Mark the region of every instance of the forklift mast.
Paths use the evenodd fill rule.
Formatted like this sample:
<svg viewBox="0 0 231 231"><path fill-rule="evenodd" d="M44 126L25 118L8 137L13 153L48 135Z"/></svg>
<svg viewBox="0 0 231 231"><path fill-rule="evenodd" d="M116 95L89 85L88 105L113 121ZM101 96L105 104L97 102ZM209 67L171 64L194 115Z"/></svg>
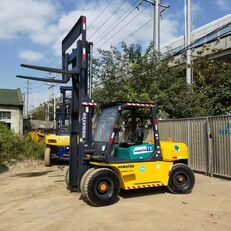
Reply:
<svg viewBox="0 0 231 231"><path fill-rule="evenodd" d="M18 75L16 76L20 78L55 83L66 83L71 79L72 83L71 119L70 144L69 176L69 183L71 191L80 191L80 181L82 176L89 166L84 159L84 150L87 152L92 150L92 126L93 108L95 104L91 99L91 81L90 76L91 72L89 67L91 67L91 53L93 44L86 41L86 16L81 16L73 27L63 40L62 43L62 69L30 65L25 64L21 64L22 67L43 71L62 74L62 80ZM76 47L70 53L69 49L76 41Z"/></svg>
<svg viewBox="0 0 231 231"><path fill-rule="evenodd" d="M76 191L80 191L80 184L81 178L84 173L87 169L88 165L84 159L84 150L92 149L92 125L93 107L95 104L90 98L88 94L89 92L89 71L88 69L90 64L89 60L90 56L91 46L94 44L86 42L86 17L81 16L75 25L67 35L62 42L62 61L63 69L68 70L68 66L71 65L72 71L78 70L79 74L78 75L74 74L72 76L72 94L71 117L70 149L69 174L69 182L71 190ZM67 53L68 48L73 44L81 34L81 38L77 42L77 48L72 50L71 54Z"/></svg>
<svg viewBox="0 0 231 231"><path fill-rule="evenodd" d="M69 106L71 101L71 97L69 96L68 98L67 93L69 90L71 93L72 87L70 86L60 86L60 92L62 95L62 99L61 110L60 112L56 112L56 134L60 133L59 132L60 126L63 127L65 126L65 122L66 120L70 120L70 112L68 110L68 106ZM60 123L60 119L61 121L61 126Z"/></svg>

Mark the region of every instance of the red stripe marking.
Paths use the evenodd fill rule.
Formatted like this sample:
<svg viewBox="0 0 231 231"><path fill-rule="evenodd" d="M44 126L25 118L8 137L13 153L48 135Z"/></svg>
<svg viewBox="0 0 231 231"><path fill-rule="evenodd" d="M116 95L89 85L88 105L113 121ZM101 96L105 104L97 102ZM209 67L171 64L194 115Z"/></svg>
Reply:
<svg viewBox="0 0 231 231"><path fill-rule="evenodd" d="M82 54L82 61L86 61L86 54Z"/></svg>
<svg viewBox="0 0 231 231"><path fill-rule="evenodd" d="M158 184L152 184L144 185L136 186L128 187L125 189L129 190L134 189L146 188L151 187L155 187L164 186L164 184L160 183Z"/></svg>
<svg viewBox="0 0 231 231"><path fill-rule="evenodd" d="M132 103L128 103L125 105L132 106L137 106L148 107L152 107L156 105L151 104L144 104Z"/></svg>
<svg viewBox="0 0 231 231"><path fill-rule="evenodd" d="M82 18L82 22L83 24L86 23L86 17L84 15Z"/></svg>
<svg viewBox="0 0 231 231"><path fill-rule="evenodd" d="M156 117L153 121L153 124L156 125L158 124L157 118Z"/></svg>
<svg viewBox="0 0 231 231"><path fill-rule="evenodd" d="M96 104L97 103L84 102L82 102L82 105L85 106L95 106Z"/></svg>
<svg viewBox="0 0 231 231"><path fill-rule="evenodd" d="M109 144L113 144L113 138L110 137L109 142Z"/></svg>

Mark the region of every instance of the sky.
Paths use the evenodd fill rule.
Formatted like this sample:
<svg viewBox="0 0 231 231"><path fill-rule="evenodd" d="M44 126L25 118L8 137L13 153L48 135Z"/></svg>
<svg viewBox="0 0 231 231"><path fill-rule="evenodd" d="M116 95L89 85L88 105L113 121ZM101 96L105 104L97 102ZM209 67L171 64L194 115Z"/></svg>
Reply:
<svg viewBox="0 0 231 231"><path fill-rule="evenodd" d="M94 54L97 55L97 48L108 49L111 45L115 46L119 46L121 41L128 43L138 43L146 47L152 39L152 14L153 10L152 5L144 2L137 7L141 0L56 0L0 0L0 84L0 88L6 88L11 89L20 88L23 94L26 92L27 81L16 78L16 74L44 77L50 76L46 72L33 71L20 67L21 63L55 67L61 67L61 41L72 27L81 15L87 16L87 35L88 41L94 42ZM184 34L184 0L162 0L162 3L171 6L162 13L161 26L161 45L169 42ZM192 15L193 29L197 28L231 13L231 0L192 0ZM29 105L31 109L39 105L43 101L48 99L48 89L50 86L42 82L30 81L29 86L30 90ZM55 85L53 94L59 97L59 85ZM58 79L62 76L54 76Z"/></svg>

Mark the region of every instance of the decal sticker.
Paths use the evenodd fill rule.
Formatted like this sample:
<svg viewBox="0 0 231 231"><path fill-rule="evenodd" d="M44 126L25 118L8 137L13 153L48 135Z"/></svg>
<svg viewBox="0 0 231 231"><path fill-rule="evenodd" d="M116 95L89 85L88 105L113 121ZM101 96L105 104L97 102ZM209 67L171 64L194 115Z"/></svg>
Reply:
<svg viewBox="0 0 231 231"><path fill-rule="evenodd" d="M135 147L133 153L134 154L141 154L148 153L153 151L153 147L150 145L145 145L147 146Z"/></svg>
<svg viewBox="0 0 231 231"><path fill-rule="evenodd" d="M141 166L140 168L140 172L145 172L145 166Z"/></svg>
<svg viewBox="0 0 231 231"><path fill-rule="evenodd" d="M231 136L231 122L228 122L226 126L227 127L223 127L225 128L219 130L219 135L224 136Z"/></svg>
<svg viewBox="0 0 231 231"><path fill-rule="evenodd" d="M86 134L87 120L87 115L84 111L82 114L82 138L85 139L86 138Z"/></svg>
<svg viewBox="0 0 231 231"><path fill-rule="evenodd" d="M180 146L176 144L177 145L174 145L175 152L176 151L180 151Z"/></svg>
<svg viewBox="0 0 231 231"><path fill-rule="evenodd" d="M127 165L121 165L117 167L119 168L134 168L134 165L129 164Z"/></svg>

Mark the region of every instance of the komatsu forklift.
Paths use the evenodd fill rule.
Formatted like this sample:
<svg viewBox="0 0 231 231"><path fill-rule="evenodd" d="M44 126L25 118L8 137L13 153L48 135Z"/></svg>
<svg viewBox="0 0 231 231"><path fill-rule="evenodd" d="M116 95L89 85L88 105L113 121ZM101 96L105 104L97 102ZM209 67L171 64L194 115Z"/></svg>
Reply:
<svg viewBox="0 0 231 231"><path fill-rule="evenodd" d="M93 137L92 130L92 120L95 103L91 98L91 76L90 72L91 68L92 48L93 44L86 41L86 17L81 16L72 29L62 41L62 69L36 66L22 64L21 66L38 70L59 73L63 75L61 80L55 79L49 79L27 76L17 76L26 79L31 79L40 81L66 83L70 80L72 81L71 127L70 138L70 152L68 190L81 192L85 199L94 206L103 206L112 204L117 201L120 189L129 190L152 187L166 186L173 193L190 193L194 185L195 180L193 172L188 166L188 151L187 147L184 143L174 142L160 142L157 117L157 108L155 104L151 103L127 102L118 102L112 103L103 107L97 123ZM144 141L144 135L143 128L148 121L152 128L153 134L152 140ZM68 49L74 44L77 39L77 47L68 54ZM139 115L145 115L142 119Z"/></svg>

